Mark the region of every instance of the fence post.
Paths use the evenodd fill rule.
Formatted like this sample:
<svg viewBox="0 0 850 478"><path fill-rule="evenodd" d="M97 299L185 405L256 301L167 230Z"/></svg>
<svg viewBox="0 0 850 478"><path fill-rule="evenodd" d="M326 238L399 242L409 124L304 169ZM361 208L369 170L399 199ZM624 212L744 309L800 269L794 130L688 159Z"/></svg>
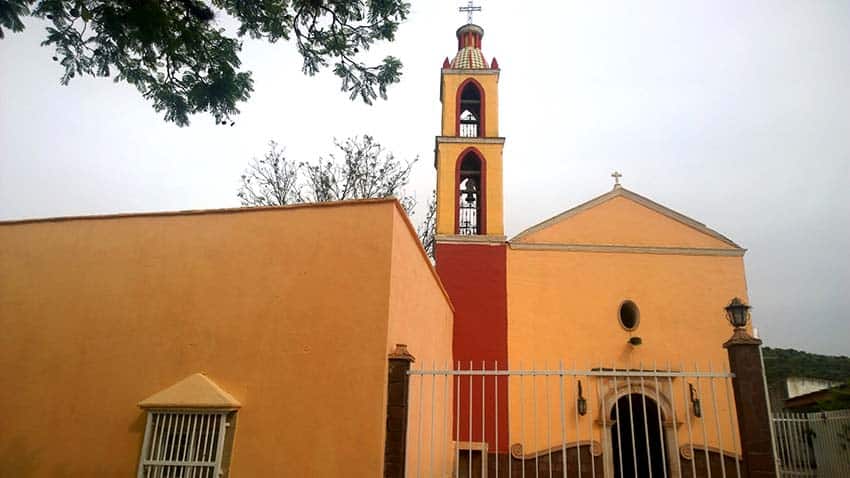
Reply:
<svg viewBox="0 0 850 478"><path fill-rule="evenodd" d="M388 386L386 420L386 433L384 467L384 478L404 478L405 469L409 379L408 372L414 357L409 353L405 344L396 344L395 348L388 356Z"/></svg>
<svg viewBox="0 0 850 478"><path fill-rule="evenodd" d="M732 382L741 441L745 476L749 478L764 478L777 476L773 452L770 416L760 354L761 340L753 337L743 328L736 328L732 337L722 345L727 349L731 371L734 375Z"/></svg>

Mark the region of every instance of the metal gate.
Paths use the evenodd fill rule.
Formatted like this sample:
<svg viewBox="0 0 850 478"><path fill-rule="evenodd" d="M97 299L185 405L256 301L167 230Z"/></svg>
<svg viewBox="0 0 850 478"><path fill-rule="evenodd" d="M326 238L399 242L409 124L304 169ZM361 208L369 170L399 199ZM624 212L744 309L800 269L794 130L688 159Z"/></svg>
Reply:
<svg viewBox="0 0 850 478"><path fill-rule="evenodd" d="M667 365L660 367L598 365L583 368L528 364L518 363L510 370L500 368L499 364L478 362L410 370L407 477L471 478L476 477L540 478L569 477L657 478L702 476L722 478L741 476L740 448L730 372L725 370Z"/></svg>
<svg viewBox="0 0 850 478"><path fill-rule="evenodd" d="M773 423L776 440L780 475L784 477L841 478L850 476L850 409L828 412L802 413L776 413L773 417Z"/></svg>

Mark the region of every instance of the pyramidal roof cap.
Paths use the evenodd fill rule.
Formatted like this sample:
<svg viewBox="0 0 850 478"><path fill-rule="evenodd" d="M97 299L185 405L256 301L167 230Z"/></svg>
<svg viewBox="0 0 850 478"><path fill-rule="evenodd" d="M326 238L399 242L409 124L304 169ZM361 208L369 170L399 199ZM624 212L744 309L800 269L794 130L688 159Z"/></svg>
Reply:
<svg viewBox="0 0 850 478"><path fill-rule="evenodd" d="M241 407L240 402L210 379L201 373L195 373L139 402L138 406L143 409L160 408L199 408L222 409L236 409Z"/></svg>

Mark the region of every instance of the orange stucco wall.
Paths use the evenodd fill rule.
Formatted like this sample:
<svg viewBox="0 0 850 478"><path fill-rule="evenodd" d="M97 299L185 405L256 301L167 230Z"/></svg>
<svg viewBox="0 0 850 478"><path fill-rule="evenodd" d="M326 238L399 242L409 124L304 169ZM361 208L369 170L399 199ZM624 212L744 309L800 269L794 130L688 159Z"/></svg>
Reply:
<svg viewBox="0 0 850 478"><path fill-rule="evenodd" d="M439 369L450 367L452 362L452 346L453 312L447 296L440 283L435 279L436 273L418 244L409 239L413 228L400 214L393 218L393 231L389 312L388 351L398 343L405 343L415 358L412 368ZM452 394L446 393L442 377L438 381L436 388L432 377L412 376L410 380L408 425L410 432L407 444L407 476L432 476L432 467L435 474L440 470L451 469L452 459L450 452L451 443L445 431L445 417L450 416L453 409Z"/></svg>
<svg viewBox="0 0 850 478"><path fill-rule="evenodd" d="M478 82L485 91L484 115L485 137L499 137L498 118L498 74L477 74L472 72L454 73L442 72L441 77L441 86L442 116L441 131L443 136L456 136L457 105L456 100L458 87L467 79L472 78Z"/></svg>
<svg viewBox="0 0 850 478"><path fill-rule="evenodd" d="M682 246L715 248L731 246L625 199L617 198L526 237L509 249L507 273L508 305L508 351L511 368L556 367L562 359L566 367L584 369L599 367L622 369L670 365L676 370L692 371L697 367L704 372L710 364L715 372L728 367L727 354L721 345L731 336L731 329L725 318L723 307L735 296L747 299L743 256L693 255L520 249L521 242L605 244L629 246ZM724 384L716 382L722 441L718 442L713 413L708 415L706 438L711 446L732 450L730 416L734 415L734 409L729 410ZM590 424L590 416L599 417L599 395L612 385L611 381L592 379L584 382L590 413L579 421L580 430L594 429L595 439L600 439L602 429L599 423ZM619 306L626 298L636 303L640 311L639 325L634 332L626 331L618 321ZM537 436L526 430L526 451L550 446L542 430ZM674 379L672 400L680 414L685 406L682 379ZM519 404L511 403L512 437L520 437ZM694 421L691 441L704 444L702 422ZM703 406L711 413L710 383L703 381ZM682 425L678 429L679 444L688 443L687 430ZM636 347L626 343L631 336L640 336L644 343ZM557 410L552 412L554 428L560 430L560 416ZM575 397L574 383L566 383L566 397ZM525 423L533 423L530 406L524 410ZM518 383L512 383L511 396L519 396ZM575 418L567 416L568 429L575 429ZM538 403L544 403L543 388L538 391ZM546 416L542 409L537 411L538 419ZM526 383L525 396L532 394Z"/></svg>
<svg viewBox="0 0 850 478"><path fill-rule="evenodd" d="M723 343L732 333L724 317L723 307L733 296L746 297L742 259L738 257L721 257L510 250L508 264L508 348L511 368L529 367L533 364L556 366L561 359L570 368L575 360L579 368L599 367L636 368L641 364L650 368L654 362L663 367L670 361L675 369L693 370L696 362L704 371L711 362L715 371L728 365ZM634 301L640 309L640 324L631 334L619 326L618 307L625 298ZM633 335L641 337L644 343L635 348L626 342ZM591 407L599 405L594 391L587 393ZM681 384L675 381L674 392L681 405ZM721 405L725 411L726 404L724 395ZM519 413L515 403L513 413Z"/></svg>
<svg viewBox="0 0 850 478"><path fill-rule="evenodd" d="M384 445L388 343L409 340L400 320L428 324L435 309L442 312L435 320L444 326L447 302L434 292L435 280L421 258L412 258L415 238L395 237L400 211L393 200L350 204L229 211L200 214L135 216L0 224L0 359L3 409L15 412L0 415L0 471L11 476L132 476L137 468L145 419L136 402L200 370L241 402L231 462L232 476L348 476L381 476ZM419 307L407 309L391 300L392 278L416 281L409 299Z"/></svg>
<svg viewBox="0 0 850 478"><path fill-rule="evenodd" d="M728 257L520 250L510 249L508 258L509 355L551 360L564 357L566 352L586 360L616 360L621 364L670 360L701 361L712 359L716 365L724 364L726 355L721 345L731 334L723 309L731 297L746 297L742 257ZM634 301L640 309L640 323L632 334L620 327L618 316L619 304L626 299ZM643 337L643 344L636 348L626 343L631 334Z"/></svg>
<svg viewBox="0 0 850 478"><path fill-rule="evenodd" d="M502 235L504 230L503 221L502 144L476 144L454 143L439 143L437 151L437 221L436 228L438 234L455 234L455 197L457 160L468 147L473 146L482 154L485 160L486 189L485 193L486 203L486 234L491 235Z"/></svg>

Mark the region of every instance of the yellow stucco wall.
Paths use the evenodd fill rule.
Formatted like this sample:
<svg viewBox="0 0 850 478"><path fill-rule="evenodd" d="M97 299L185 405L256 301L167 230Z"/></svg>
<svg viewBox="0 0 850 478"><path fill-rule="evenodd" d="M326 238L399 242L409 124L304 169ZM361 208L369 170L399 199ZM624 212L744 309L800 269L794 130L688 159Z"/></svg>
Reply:
<svg viewBox="0 0 850 478"><path fill-rule="evenodd" d="M455 234L455 189L457 160L462 152L472 145L484 156L486 165L486 234L491 235L504 235L503 213L502 155L503 144L488 143L484 144L452 143L439 143L437 149L437 221L436 228L437 234Z"/></svg>
<svg viewBox="0 0 850 478"><path fill-rule="evenodd" d="M723 307L735 296L747 299L743 256L690 255L521 249L518 242L508 252L508 345L510 368L555 367L564 359L566 368L611 368L666 367L668 360L674 369L693 371L696 365L704 372L710 364L716 372L729 364L722 344L731 336L731 329L725 319ZM628 200L618 198L523 239L528 242L610 244L630 246L699 246L713 248L729 246L638 205L628 204ZM735 411L728 409L725 385L716 382L723 443L718 443L714 415L707 415L706 433L709 444L732 451L730 417ZM583 382L591 413L579 421L580 430L593 429L597 441L601 438L601 425L589 421L599 417L598 384L603 391L613 384L593 379ZM640 309L640 321L636 330L631 333L622 328L618 320L619 305L626 299L634 301ZM539 427L537 435L526 429L526 451L548 447L545 427ZM518 402L511 402L511 431L516 442L520 442L520 412ZM675 378L673 400L679 413L684 409L682 380ZM525 384L526 407L522 414L527 424L532 422L530 382ZM702 424L694 421L691 434L695 443L704 443ZM705 409L711 411L709 381L703 381L703 399ZM569 403L574 403L575 389L568 379L566 391ZM640 336L644 343L636 348L627 343L630 336ZM678 427L679 445L687 442L687 428ZM553 409L553 428L560 431L560 412ZM512 383L511 397L519 397L519 383ZM567 429L574 430L576 420L568 413ZM543 386L537 393L538 403L544 404ZM538 420L545 417L545 407L537 411Z"/></svg>
<svg viewBox="0 0 850 478"><path fill-rule="evenodd" d="M441 77L441 83L442 121L441 126L442 136L456 136L456 129L457 105L456 101L458 87L469 78L475 79L483 88L485 93L484 124L486 137L499 137L498 118L498 74L478 74L471 72L453 73L442 72Z"/></svg>
<svg viewBox="0 0 850 478"><path fill-rule="evenodd" d="M407 339L405 327L389 326L401 320L427 324L434 309L446 310L446 300L433 292L435 280L415 252L414 237L395 237L400 211L392 200L356 204L246 210L180 215L155 215L0 224L0 359L3 409L15 412L0 415L0 471L11 476L133 476L138 463L145 418L137 402L195 372L202 371L241 402L231 462L232 476L311 476L381 476L384 442L388 343ZM390 285L395 263L415 281L407 298L421 307L409 309L390 302ZM435 319L445 327L444 313Z"/></svg>
<svg viewBox="0 0 850 478"><path fill-rule="evenodd" d="M418 244L410 240L412 226L400 215L395 215L393 222L393 232L389 314L388 349L392 349L398 342L407 344L409 352L416 358L411 368L438 369L450 367L452 362L453 311L441 284L435 279L436 272ZM411 432L407 444L407 476L431 476L432 467L435 474L444 469L451 469L452 459L449 437L444 433L446 416L451 416L453 402L451 393L444 393L443 378L439 379L435 390L432 377L413 376L410 380L408 425Z"/></svg>

